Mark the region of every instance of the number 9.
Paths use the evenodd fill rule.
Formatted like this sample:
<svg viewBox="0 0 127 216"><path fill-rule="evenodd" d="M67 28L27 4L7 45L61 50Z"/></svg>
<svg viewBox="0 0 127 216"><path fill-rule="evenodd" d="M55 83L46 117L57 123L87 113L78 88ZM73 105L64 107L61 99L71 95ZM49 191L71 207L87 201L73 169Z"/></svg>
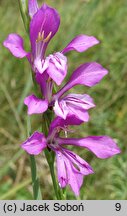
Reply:
<svg viewBox="0 0 127 216"><path fill-rule="evenodd" d="M121 209L121 204L120 203L116 203L115 205L116 209L116 211L120 211Z"/></svg>

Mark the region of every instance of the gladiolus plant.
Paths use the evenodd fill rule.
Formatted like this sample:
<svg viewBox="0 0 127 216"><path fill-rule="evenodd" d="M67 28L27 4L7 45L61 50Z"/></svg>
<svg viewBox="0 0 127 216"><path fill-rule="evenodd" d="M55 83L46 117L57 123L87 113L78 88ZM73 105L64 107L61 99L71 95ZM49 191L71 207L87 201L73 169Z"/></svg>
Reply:
<svg viewBox="0 0 127 216"><path fill-rule="evenodd" d="M92 98L88 94L68 93L69 90L78 85L86 86L91 88L100 82L104 76L108 74L108 71L97 62L86 62L82 64L76 69L74 71L65 85L61 87L68 72L68 60L66 53L74 50L78 52L83 52L95 45L99 44L99 40L92 36L82 34L75 37L61 50L53 53L48 56L45 55L49 43L59 29L60 23L60 16L56 9L52 8L45 3L39 8L37 1L33 0L25 1L20 0L20 7L25 27L28 33L30 41L30 47L28 52L24 48L24 43L22 37L15 33L12 33L8 35L3 44L15 57L20 58L26 57L30 64L34 84L39 86L40 94L40 98L37 97L38 92L32 93L24 99L24 103L27 107L27 112L28 116L35 114L42 114L42 131L36 131L32 134L21 144L21 148L25 150L31 157L31 166L33 185L34 199L40 199L38 187L39 183L36 179L36 165L35 156L44 151L50 170L55 194L57 199L66 199L62 189L69 185L76 196L79 196L84 176L94 173L93 169L85 160L75 153L67 148L70 146L76 146L87 149L99 158L104 159L108 158L120 153L120 149L119 148L113 139L106 135L96 136L90 135L86 137L76 138L76 133L74 138L67 137L70 131L72 133L70 126L78 125L78 126L89 121L89 109L96 107ZM55 174L54 167L56 161L56 167L57 179ZM54 86L59 86L59 91L55 90ZM26 4L24 10L24 2Z"/></svg>

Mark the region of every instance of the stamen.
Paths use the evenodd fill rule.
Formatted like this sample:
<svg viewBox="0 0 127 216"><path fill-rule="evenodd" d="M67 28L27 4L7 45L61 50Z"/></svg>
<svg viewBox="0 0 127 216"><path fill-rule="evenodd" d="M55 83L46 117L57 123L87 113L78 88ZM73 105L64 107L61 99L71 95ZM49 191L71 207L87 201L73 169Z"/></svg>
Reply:
<svg viewBox="0 0 127 216"><path fill-rule="evenodd" d="M41 35L41 39L43 42L44 39L44 29Z"/></svg>
<svg viewBox="0 0 127 216"><path fill-rule="evenodd" d="M38 35L38 41L42 40L41 39L41 32L39 32Z"/></svg>
<svg viewBox="0 0 127 216"><path fill-rule="evenodd" d="M41 34L41 32L38 33L38 36L36 40L36 43L41 42L47 43L49 40L51 36L52 32L51 31L45 39L44 38L44 29Z"/></svg>
<svg viewBox="0 0 127 216"><path fill-rule="evenodd" d="M65 136L67 139L67 134L68 136L66 129L65 131L64 134L65 132Z"/></svg>
<svg viewBox="0 0 127 216"><path fill-rule="evenodd" d="M62 128L58 127L56 129L58 134L61 130L61 129Z"/></svg>
<svg viewBox="0 0 127 216"><path fill-rule="evenodd" d="M49 77L46 82L49 83L53 80Z"/></svg>
<svg viewBox="0 0 127 216"><path fill-rule="evenodd" d="M36 44L37 43L39 42L41 37L41 33L39 31L38 36L36 40Z"/></svg>
<svg viewBox="0 0 127 216"><path fill-rule="evenodd" d="M53 83L51 78L49 77L47 81L46 80L47 84L46 87L47 85L47 98L50 104L52 96L52 93Z"/></svg>
<svg viewBox="0 0 127 216"><path fill-rule="evenodd" d="M52 32L50 32L47 37L43 40L44 43L48 42L51 36Z"/></svg>
<svg viewBox="0 0 127 216"><path fill-rule="evenodd" d="M41 32L38 33L38 36L36 40L36 43L40 42L44 40L44 30L41 34Z"/></svg>
<svg viewBox="0 0 127 216"><path fill-rule="evenodd" d="M44 29L41 34L41 32L38 33L38 38L37 36L36 43L37 43L36 46L36 56L41 55L43 50L44 43L47 43L49 40L51 36L52 32L51 31L45 39L44 38ZM41 42L43 43L40 43Z"/></svg>

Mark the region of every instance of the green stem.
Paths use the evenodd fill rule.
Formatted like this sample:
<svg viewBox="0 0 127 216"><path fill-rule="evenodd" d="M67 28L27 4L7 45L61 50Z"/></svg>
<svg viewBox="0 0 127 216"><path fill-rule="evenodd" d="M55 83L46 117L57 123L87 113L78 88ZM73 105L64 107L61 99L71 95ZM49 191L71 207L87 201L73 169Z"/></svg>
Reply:
<svg viewBox="0 0 127 216"><path fill-rule="evenodd" d="M42 200L41 190L40 189L39 180L37 175L37 171L35 157L32 155L30 155L30 159L31 173L32 179L33 195L35 200ZM30 118L31 117L27 116L27 133L29 137L31 134L31 125Z"/></svg>
<svg viewBox="0 0 127 216"><path fill-rule="evenodd" d="M28 0L19 0L19 5L20 11L24 25L26 32L29 33L29 26L30 18L28 14Z"/></svg>
<svg viewBox="0 0 127 216"><path fill-rule="evenodd" d="M52 180L55 193L57 199L59 200L60 198L59 194L58 189L57 183L54 170L54 161L52 159L51 151L50 153L47 148L44 152L45 152L45 155L49 166Z"/></svg>
<svg viewBox="0 0 127 216"><path fill-rule="evenodd" d="M36 162L34 156L32 155L30 156L31 168L32 181L33 191L34 199L37 200L42 200L41 190L40 189L39 180L37 176Z"/></svg>

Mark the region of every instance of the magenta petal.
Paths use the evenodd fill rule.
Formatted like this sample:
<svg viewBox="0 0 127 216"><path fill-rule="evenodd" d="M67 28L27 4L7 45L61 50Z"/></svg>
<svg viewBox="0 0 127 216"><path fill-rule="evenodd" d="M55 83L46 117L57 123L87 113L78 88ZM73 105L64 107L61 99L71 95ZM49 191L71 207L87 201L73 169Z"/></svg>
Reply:
<svg viewBox="0 0 127 216"><path fill-rule="evenodd" d="M81 120L81 121L88 122L89 118L89 116L88 112L84 109L80 107L72 105L73 104L67 104L65 100L60 100L60 102L56 101L55 102L54 108L53 108L56 115L64 119L64 120L66 119L68 115L72 116L76 116L74 117L77 118Z"/></svg>
<svg viewBox="0 0 127 216"><path fill-rule="evenodd" d="M77 85L83 85L91 87L95 85L100 82L103 77L109 72L99 64L95 62L90 62L92 63L87 63L83 64L73 72L72 76L71 76L69 81L67 83L54 97L58 98L68 90L74 86Z"/></svg>
<svg viewBox="0 0 127 216"><path fill-rule="evenodd" d="M63 54L72 50L77 50L75 51L81 52L85 51L89 48L99 43L99 42L96 38L92 36L83 35L79 35L73 39L63 50L62 52Z"/></svg>
<svg viewBox="0 0 127 216"><path fill-rule="evenodd" d="M79 125L83 122L82 121L78 119L73 115L71 116L67 116L66 120L63 119L59 117L57 117L51 122L49 130L49 134L51 134L52 133L54 129L58 127L58 128L61 127L67 127L69 125Z"/></svg>
<svg viewBox="0 0 127 216"><path fill-rule="evenodd" d="M68 183L75 194L77 196L79 196L80 190L80 188L83 182L83 175L76 170L76 169L69 160L65 157L64 158L64 159L66 166L68 178Z"/></svg>
<svg viewBox="0 0 127 216"><path fill-rule="evenodd" d="M65 138L59 138L58 142L60 143L58 144L62 144L73 145L78 146L86 148L91 151L98 157L103 159L107 158L112 157L112 156L120 153L120 150L116 143L115 144L114 140L107 136L91 136L84 138L80 139L74 138L69 138L63 139Z"/></svg>
<svg viewBox="0 0 127 216"><path fill-rule="evenodd" d="M60 102L56 100L53 108L56 115L64 119L66 119L69 112L69 110L66 105L66 102L62 100Z"/></svg>
<svg viewBox="0 0 127 216"><path fill-rule="evenodd" d="M24 104L27 105L28 109L28 113L29 115L34 114L39 114L45 112L48 108L48 102L46 100L38 99L35 95L31 95L27 97L26 97L24 101Z"/></svg>
<svg viewBox="0 0 127 216"><path fill-rule="evenodd" d="M28 54L24 49L23 40L18 34L12 33L13 34L9 34L5 41L4 40L3 44L8 50L9 48L9 50L15 57L22 58L28 55Z"/></svg>
<svg viewBox="0 0 127 216"><path fill-rule="evenodd" d="M23 143L22 143L21 147L29 154L34 155L38 155L45 147L46 149L46 139L42 133L35 131L37 132L35 132Z"/></svg>
<svg viewBox="0 0 127 216"><path fill-rule="evenodd" d="M46 99L47 97L46 98L47 94L47 81L49 78L49 76L46 72L42 74L38 73L36 73L35 77L36 81L39 85L41 89L42 93Z"/></svg>
<svg viewBox="0 0 127 216"><path fill-rule="evenodd" d="M30 38L31 42L32 50L33 55L35 55L36 51L36 41L38 37L40 31L41 35L44 30L44 39L45 37L45 40L50 33L50 37L49 37L47 42L44 43L43 48L43 53L41 54L44 54L45 50L47 46L47 45L51 39L56 33L59 27L60 23L60 18L58 13L55 9L50 7L45 4L43 4L43 5L37 12L33 17L30 23Z"/></svg>
<svg viewBox="0 0 127 216"><path fill-rule="evenodd" d="M95 106L93 102L93 100L89 95L83 94L85 95L81 94L70 94L64 97L63 98L60 102L61 103L62 101L66 102L66 105L69 111L67 112L71 115L74 115L79 119L86 122L89 120L89 116L87 110Z"/></svg>
<svg viewBox="0 0 127 216"><path fill-rule="evenodd" d="M61 188L65 187L68 183L67 175L66 170L64 159L62 153L59 151L54 152L56 153L57 168L57 173L59 185Z"/></svg>
<svg viewBox="0 0 127 216"><path fill-rule="evenodd" d="M121 153L120 152L120 150L116 143L115 144L114 140L107 136L97 136L99 137L93 136L89 136L91 137L87 137L83 139L82 139L81 143L79 140L79 145L83 147L85 147L89 149L91 151L98 157L103 159L104 158L112 157L113 155Z"/></svg>
<svg viewBox="0 0 127 216"><path fill-rule="evenodd" d="M99 64L95 62L90 62L92 63L88 63L81 65L77 70L76 69L72 75L68 84L71 85L79 85L77 84L85 85L91 87L95 85L100 82L100 80L109 72Z"/></svg>
<svg viewBox="0 0 127 216"><path fill-rule="evenodd" d="M81 108L85 110L87 110L91 108L95 107L95 105L92 98L88 95L86 94L75 94L71 93L73 94L69 94L62 98L62 100L66 101L66 103L70 105L75 107L75 109Z"/></svg>
<svg viewBox="0 0 127 216"><path fill-rule="evenodd" d="M93 107L95 107L95 103L94 105L93 100L89 95L83 94L85 95L79 94L69 94L58 101L56 100L53 108L56 115L64 119L68 118L67 117L67 115L74 115L79 119L86 122L89 120L89 116L87 110Z"/></svg>
<svg viewBox="0 0 127 216"><path fill-rule="evenodd" d="M61 84L65 77L67 73L67 58L61 53L58 52L53 55L49 55L49 57L47 57L49 60L49 65L47 69L47 72L49 75L54 81L57 85L61 85Z"/></svg>
<svg viewBox="0 0 127 216"><path fill-rule="evenodd" d="M75 107L71 105L68 105L69 113L71 115L75 115L75 117L76 117L82 121L87 122L89 121L89 115L87 111L79 107L78 109L75 105Z"/></svg>
<svg viewBox="0 0 127 216"><path fill-rule="evenodd" d="M79 195L79 191L81 186L83 182L83 174L76 169L74 165L73 167L73 160L72 162L68 156L69 153L67 153L66 154L65 149L61 148L59 151L55 151L56 155L57 163L57 173L58 177L59 185L61 188L65 187L68 183L75 194L77 196ZM85 165L87 164L88 166L87 162ZM81 164L80 165L81 167Z"/></svg>
<svg viewBox="0 0 127 216"><path fill-rule="evenodd" d="M69 183L72 189L76 196L79 196L80 194L80 189L83 183L83 177L84 177L81 173L77 172L76 168L73 166L71 166L71 169L75 177L77 184L78 187L77 188L74 182L73 175L72 178L69 179Z"/></svg>
<svg viewBox="0 0 127 216"><path fill-rule="evenodd" d="M76 171L80 171L80 173L84 175L88 175L93 173L92 167L84 160L79 156L73 152L64 148L64 153L69 160L78 167L78 170Z"/></svg>
<svg viewBox="0 0 127 216"><path fill-rule="evenodd" d="M32 18L34 14L38 11L39 7L38 6L37 0L29 0L28 5L29 14L31 18Z"/></svg>

